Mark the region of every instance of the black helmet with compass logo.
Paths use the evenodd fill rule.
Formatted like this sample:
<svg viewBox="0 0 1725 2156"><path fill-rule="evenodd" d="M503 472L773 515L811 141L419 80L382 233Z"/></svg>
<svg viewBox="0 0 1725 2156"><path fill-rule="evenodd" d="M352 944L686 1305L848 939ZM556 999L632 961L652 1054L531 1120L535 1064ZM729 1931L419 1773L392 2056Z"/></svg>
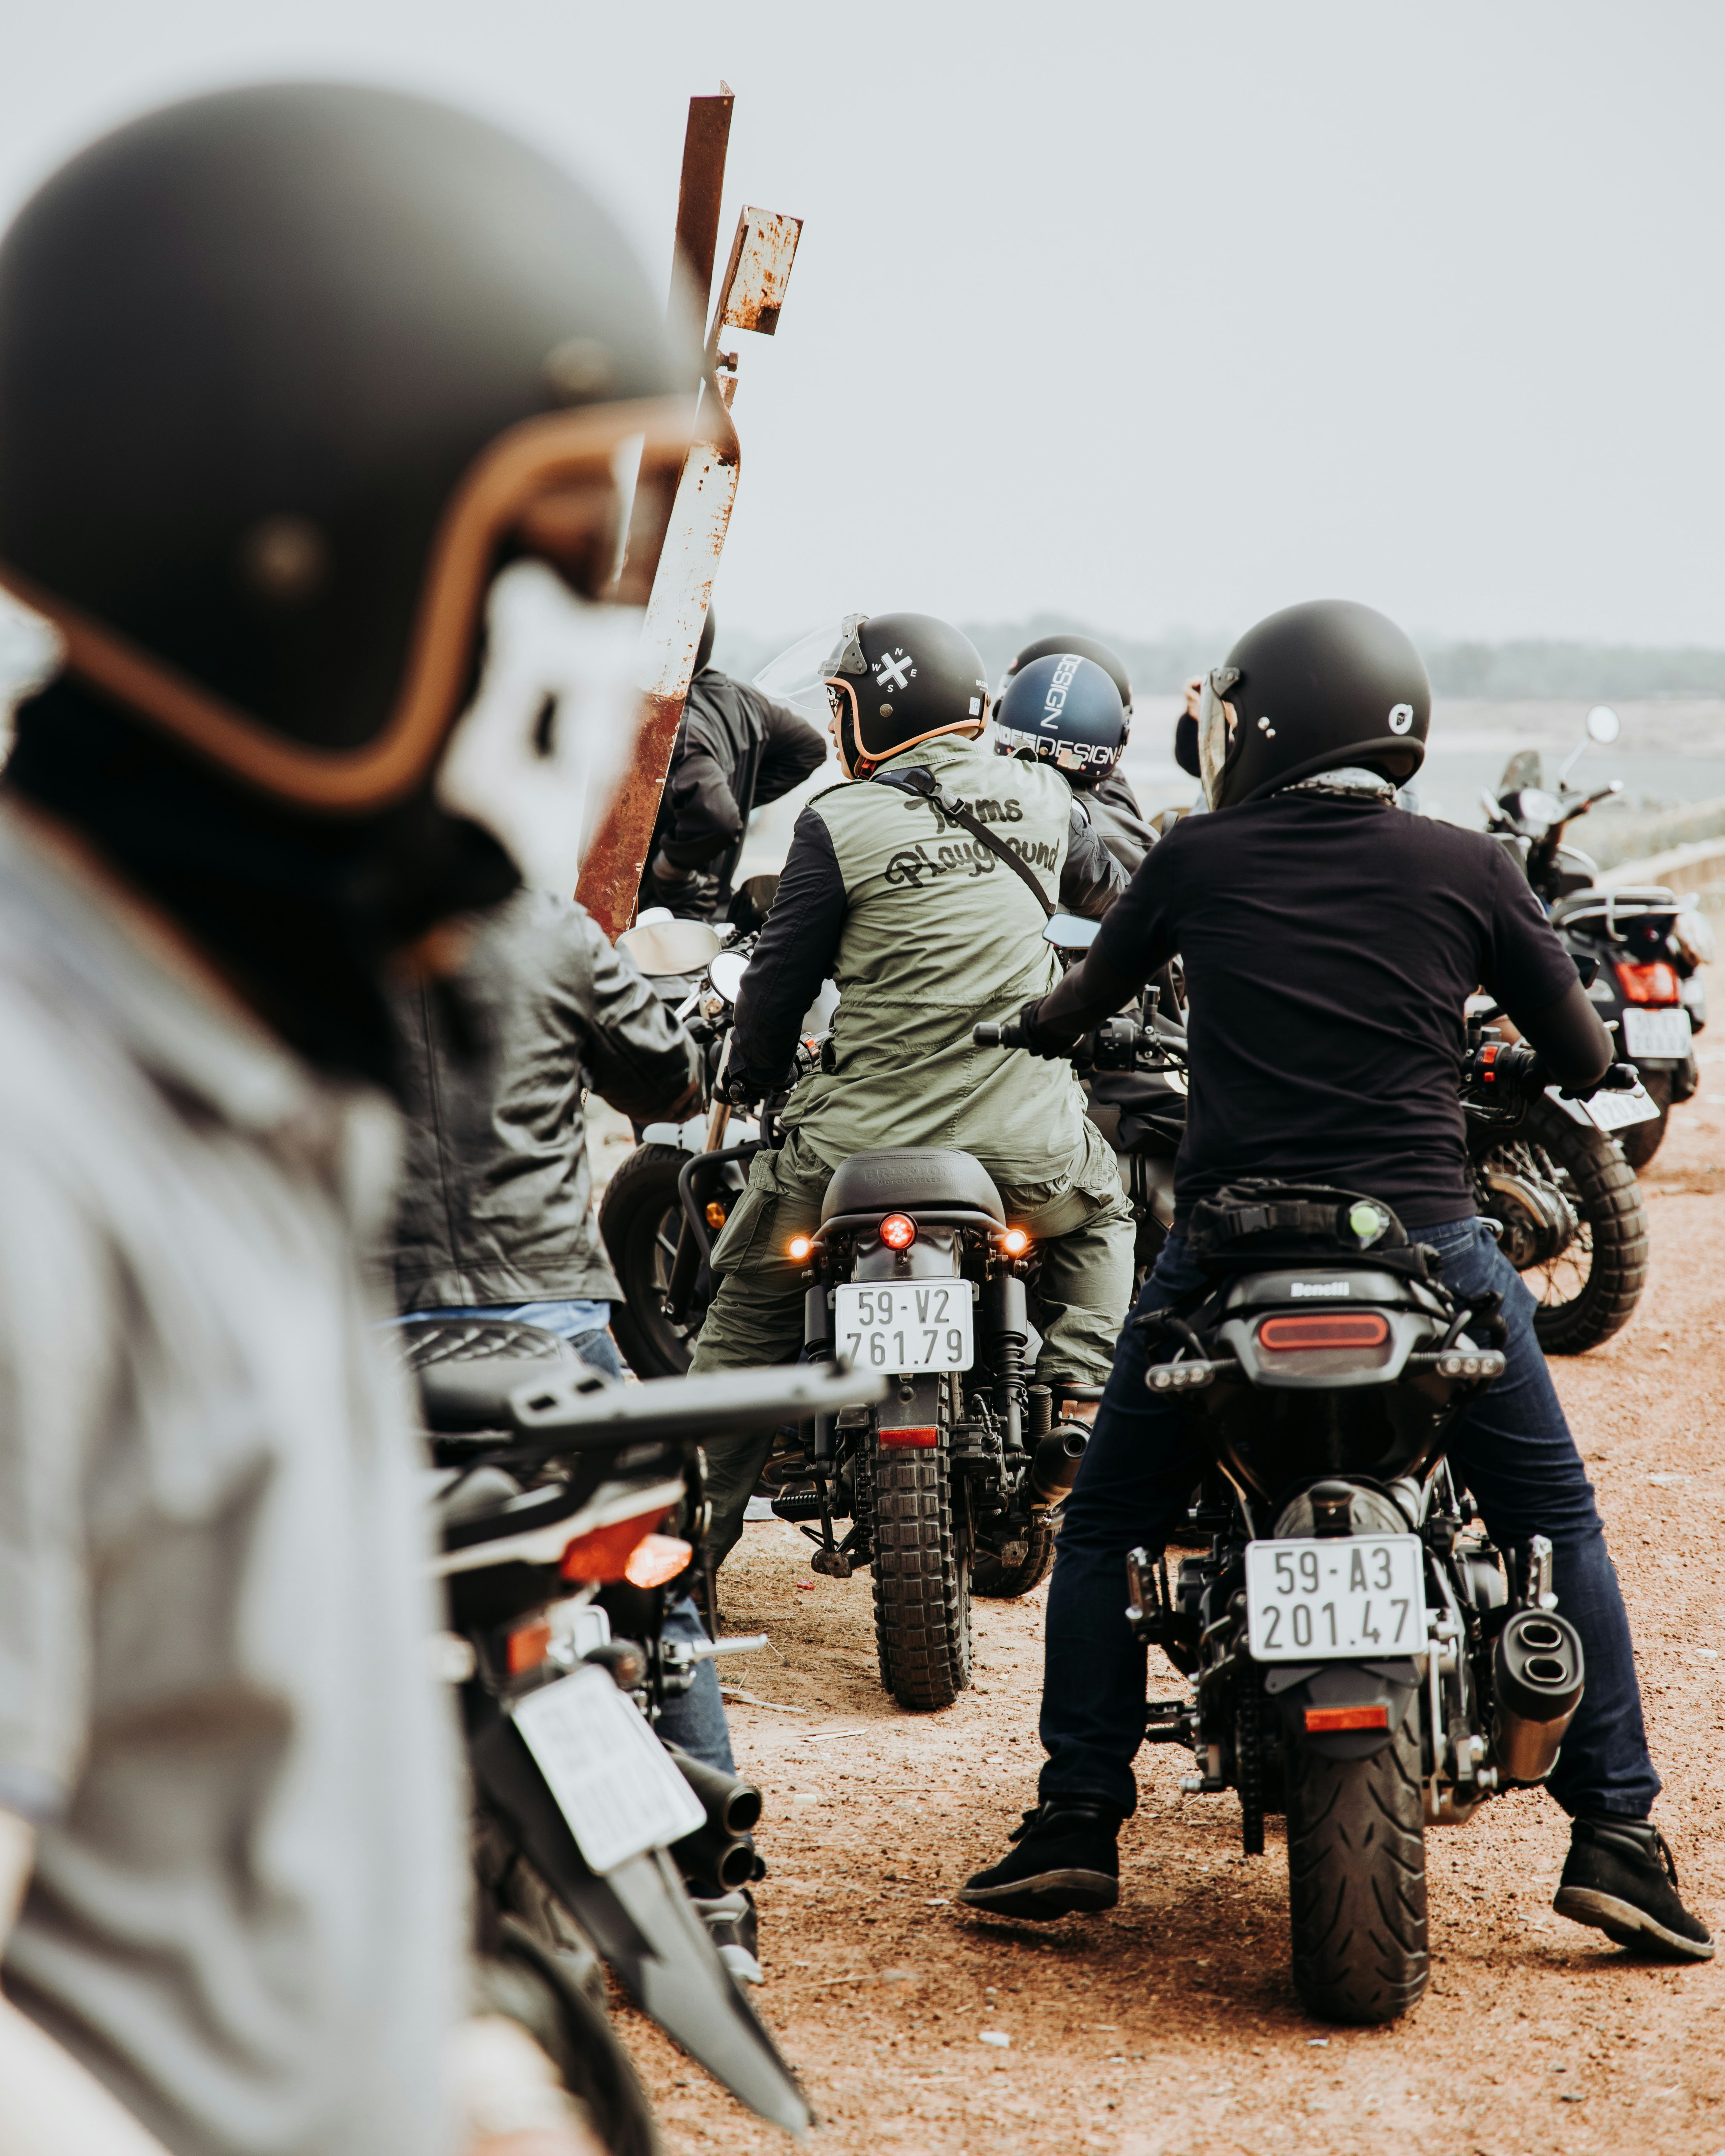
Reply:
<svg viewBox="0 0 1725 2156"><path fill-rule="evenodd" d="M918 743L946 732L978 736L988 717L988 691L982 660L974 645L957 629L933 617L911 613L846 617L821 668L841 765L850 777L867 778L880 762Z"/></svg>

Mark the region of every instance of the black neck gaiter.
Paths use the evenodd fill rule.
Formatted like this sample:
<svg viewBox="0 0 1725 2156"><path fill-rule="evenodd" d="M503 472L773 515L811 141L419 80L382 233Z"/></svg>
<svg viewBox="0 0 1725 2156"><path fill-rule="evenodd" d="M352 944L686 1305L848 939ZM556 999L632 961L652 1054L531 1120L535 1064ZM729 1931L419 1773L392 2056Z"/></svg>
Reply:
<svg viewBox="0 0 1725 2156"><path fill-rule="evenodd" d="M350 819L299 814L175 752L75 684L61 680L23 706L4 783L84 834L117 869L176 919L265 1021L317 1069L395 1087L395 1040L382 982L391 957L443 919L498 902L518 881L504 851L479 827L444 814L426 789L383 813Z"/></svg>

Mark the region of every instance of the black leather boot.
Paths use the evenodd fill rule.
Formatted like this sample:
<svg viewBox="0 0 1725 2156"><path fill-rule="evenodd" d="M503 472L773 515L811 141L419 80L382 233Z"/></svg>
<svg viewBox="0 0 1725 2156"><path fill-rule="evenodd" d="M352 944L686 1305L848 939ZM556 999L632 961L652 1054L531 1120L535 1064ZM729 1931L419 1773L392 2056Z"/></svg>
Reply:
<svg viewBox="0 0 1725 2156"><path fill-rule="evenodd" d="M1118 1900L1117 1835L1122 1815L1117 1808L1101 1800L1056 1795L1027 1812L1009 1840L1015 1845L1001 1862L972 1876L956 1897L964 1906L1017 1918L1045 1922L1070 1913L1088 1913L1114 1907Z"/></svg>
<svg viewBox="0 0 1725 2156"><path fill-rule="evenodd" d="M1667 1960L1703 1960L1714 1958L1715 1946L1704 1922L1685 1908L1679 1897L1675 1862L1663 1836L1651 1823L1604 1815L1575 1818L1570 1849L1553 1907L1560 1916L1600 1929L1618 1944Z"/></svg>

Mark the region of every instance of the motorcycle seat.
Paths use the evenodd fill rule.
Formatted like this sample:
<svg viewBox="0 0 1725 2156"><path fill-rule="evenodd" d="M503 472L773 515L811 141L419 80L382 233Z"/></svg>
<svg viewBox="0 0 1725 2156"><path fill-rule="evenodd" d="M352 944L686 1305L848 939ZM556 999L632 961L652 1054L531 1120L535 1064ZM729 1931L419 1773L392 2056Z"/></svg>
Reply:
<svg viewBox="0 0 1725 2156"><path fill-rule="evenodd" d="M882 1149L853 1155L835 1171L822 1204L822 1224L839 1216L901 1210L914 1214L920 1209L975 1211L1004 1226L1004 1209L991 1176L973 1156L953 1147Z"/></svg>
<svg viewBox="0 0 1725 2156"><path fill-rule="evenodd" d="M507 1430L511 1426L509 1396L521 1385L545 1377L547 1363L583 1366L566 1341L544 1329L505 1319L410 1319L394 1329L394 1342L418 1385L428 1429L439 1434Z"/></svg>
<svg viewBox="0 0 1725 2156"><path fill-rule="evenodd" d="M1562 896L1552 906L1551 915L1554 926L1579 914L1592 913L1623 921L1641 912L1676 912L1680 906L1674 891L1661 886L1594 887Z"/></svg>

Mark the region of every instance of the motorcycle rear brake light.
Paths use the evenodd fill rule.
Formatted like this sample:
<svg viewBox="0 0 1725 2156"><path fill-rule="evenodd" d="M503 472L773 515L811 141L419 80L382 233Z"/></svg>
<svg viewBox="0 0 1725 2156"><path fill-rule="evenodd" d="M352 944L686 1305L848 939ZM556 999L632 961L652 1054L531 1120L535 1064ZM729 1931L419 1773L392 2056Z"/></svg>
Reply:
<svg viewBox="0 0 1725 2156"><path fill-rule="evenodd" d="M933 1448L939 1443L939 1431L936 1426L901 1426L880 1429L879 1435L880 1443L884 1448L903 1447Z"/></svg>
<svg viewBox="0 0 1725 2156"><path fill-rule="evenodd" d="M564 1550L561 1563L562 1577L586 1584L612 1584L627 1578L629 1561L638 1546L658 1528L666 1517L665 1508L661 1504L642 1514L594 1530L572 1541Z"/></svg>
<svg viewBox="0 0 1725 2156"><path fill-rule="evenodd" d="M1315 1732L1389 1728L1389 1711L1386 1704L1378 1704L1332 1707L1309 1707L1305 1710L1304 1722L1307 1731Z"/></svg>
<svg viewBox="0 0 1725 2156"><path fill-rule="evenodd" d="M1322 1349L1374 1348L1381 1346L1390 1337L1388 1320L1376 1311L1347 1313L1316 1312L1267 1318L1260 1326L1256 1337L1260 1347L1276 1353Z"/></svg>
<svg viewBox="0 0 1725 2156"><path fill-rule="evenodd" d="M1620 960L1614 962L1625 1002L1646 1005L1676 1004L1681 998L1676 969L1667 962L1657 961L1642 963Z"/></svg>
<svg viewBox="0 0 1725 2156"><path fill-rule="evenodd" d="M506 1661L509 1675L518 1676L538 1666L545 1659L552 1641L552 1627L544 1619L536 1619L517 1627L510 1633L507 1643Z"/></svg>
<svg viewBox="0 0 1725 2156"><path fill-rule="evenodd" d="M886 1216L880 1224L879 1233L881 1240L892 1250L900 1251L908 1249L916 1240L917 1232L915 1222L907 1216L901 1214L893 1214Z"/></svg>
<svg viewBox="0 0 1725 2156"><path fill-rule="evenodd" d="M808 1259L814 1248L812 1239L805 1235L798 1235L791 1239L787 1246L787 1255L793 1262L801 1263Z"/></svg>
<svg viewBox="0 0 1725 2156"><path fill-rule="evenodd" d="M1006 1230L1000 1239L1002 1250L1009 1256L1017 1257L1024 1255L1030 1246L1031 1238L1026 1230L1021 1228L1012 1228Z"/></svg>
<svg viewBox="0 0 1725 2156"><path fill-rule="evenodd" d="M684 1540L654 1532L644 1537L630 1553L624 1568L624 1578L635 1587L645 1589L660 1586L685 1570L693 1556L692 1546Z"/></svg>

